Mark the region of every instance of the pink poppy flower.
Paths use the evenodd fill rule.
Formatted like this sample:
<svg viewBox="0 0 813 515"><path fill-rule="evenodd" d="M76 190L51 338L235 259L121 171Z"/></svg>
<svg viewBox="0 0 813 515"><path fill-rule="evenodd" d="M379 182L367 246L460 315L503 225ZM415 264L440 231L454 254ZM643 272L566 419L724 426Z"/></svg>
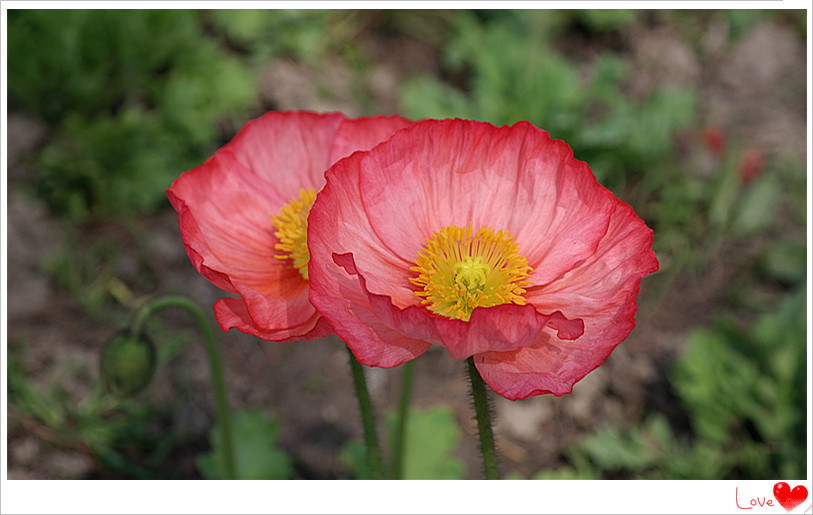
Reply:
<svg viewBox="0 0 813 515"><path fill-rule="evenodd" d="M571 392L573 384L597 367L633 329L641 278L659 268L652 247L653 233L630 207L599 185L587 164L575 159L569 146L526 122L499 128L486 123L460 120L425 120L407 128L369 152L358 153L337 163L326 173L327 183L314 202L309 221L311 301L365 366L394 367L423 354L432 344L444 347L453 359L473 358L479 373L495 392L511 400L549 393L559 396Z"/></svg>
<svg viewBox="0 0 813 515"><path fill-rule="evenodd" d="M214 307L216 317L224 332L234 328L270 341L285 342L316 339L333 333L329 323L320 317L308 300L308 252L306 234L308 212L316 194L324 184L324 172L336 161L356 151L369 149L412 122L400 117L378 117L350 119L339 113L321 114L306 112L271 112L246 124L232 140L201 165L181 175L167 191L170 202L177 211L181 234L189 257L196 269L216 286L239 296L219 299Z"/></svg>

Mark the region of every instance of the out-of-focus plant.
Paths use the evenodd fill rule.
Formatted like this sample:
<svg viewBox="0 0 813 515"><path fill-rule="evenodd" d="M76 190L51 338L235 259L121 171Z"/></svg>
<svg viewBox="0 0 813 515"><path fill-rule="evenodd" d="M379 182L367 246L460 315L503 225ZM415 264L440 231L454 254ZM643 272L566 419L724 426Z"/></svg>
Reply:
<svg viewBox="0 0 813 515"><path fill-rule="evenodd" d="M424 410L410 409L406 418L405 453L403 457L403 468L400 479L417 480L462 479L465 472L464 462L453 455L461 438L461 432L454 415L448 407L438 405ZM367 462L364 444L360 441L354 440L345 445L341 455L341 460L350 471L355 479L370 479L371 475ZM385 421L387 438L391 455L395 456L397 413L393 409L386 414ZM394 472L390 469L390 477L394 477Z"/></svg>
<svg viewBox="0 0 813 515"><path fill-rule="evenodd" d="M353 55L357 51L355 37L363 28L365 15L364 11L307 9L301 10L276 10L227 9L209 11L205 14L208 23L218 31L233 45L250 54L252 60L263 61L283 55L301 60L307 64L314 65L321 63L329 56L342 55Z"/></svg>
<svg viewBox="0 0 813 515"><path fill-rule="evenodd" d="M99 464L94 473L121 478L152 479L170 479L173 473L166 463L177 450L186 443L187 438L177 432L165 430L175 406L147 402L141 397L118 398L105 392L101 382L94 380L90 364L77 358L75 361L61 364L56 377L46 386L35 384L23 368L25 342L19 342L9 347L8 373L9 427L10 434L19 428L59 448L86 454ZM157 352L157 369L161 370L181 352L188 340L187 335L180 333L165 333L164 344ZM79 398L66 378L87 383L87 392Z"/></svg>
<svg viewBox="0 0 813 515"><path fill-rule="evenodd" d="M179 169L193 167L218 139L217 122L245 113L255 100L256 79L247 66L215 39L206 36L198 12L169 10L17 10L8 12L9 90L12 101L42 118L54 128L53 136L35 163L38 175L30 187L54 209L77 219L107 217L150 210L164 202L163 191Z"/></svg>
<svg viewBox="0 0 813 515"><path fill-rule="evenodd" d="M278 424L258 411L237 411L233 416L234 446L236 473L235 479L268 480L292 479L293 469L290 456L277 445ZM220 426L218 425L211 430L209 438L213 451L198 456L197 466L202 476L207 479L225 479L225 474L219 458L222 451Z"/></svg>
<svg viewBox="0 0 813 515"><path fill-rule="evenodd" d="M802 478L806 469L805 415L808 402L805 391L806 329L805 290L801 289L789 296L777 309L760 317L752 324L740 324L729 318L722 318L711 328L696 329L690 333L687 349L672 369L673 388L690 422L690 434L684 434L673 429L663 414L651 413L641 425L631 429L610 428L591 435L569 449L571 457L589 460L593 468L605 477L628 477L662 479L762 479L779 477Z"/></svg>

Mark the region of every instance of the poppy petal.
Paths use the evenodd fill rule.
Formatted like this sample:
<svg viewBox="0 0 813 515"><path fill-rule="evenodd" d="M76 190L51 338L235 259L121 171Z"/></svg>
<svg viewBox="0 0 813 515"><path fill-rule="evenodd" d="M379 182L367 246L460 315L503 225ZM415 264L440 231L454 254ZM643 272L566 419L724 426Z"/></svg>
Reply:
<svg viewBox="0 0 813 515"><path fill-rule="evenodd" d="M568 273L548 285L530 290L526 295L527 300L541 310L558 308L568 317L578 318L584 321L584 334L574 341L564 341L554 338L542 338L534 345L506 353L485 353L475 358L478 370L493 390L510 399L524 398L543 393L559 395L570 392L573 385L605 360L619 343L627 337L635 326L636 301L642 277L658 270L658 263L652 248L652 233L627 204L619 204L613 216L607 233L592 256Z"/></svg>
<svg viewBox="0 0 813 515"><path fill-rule="evenodd" d="M426 240L442 227L453 224L462 227L470 223L476 229L482 226L511 231L522 255L535 270L532 279L535 284L545 284L568 270L591 254L606 231L614 205L606 201L612 195L598 184L588 166L574 159L569 146L526 122L498 128L490 124L457 120L425 120L395 134L385 145L358 162L362 202L371 224L381 241L403 260L413 261Z"/></svg>
<svg viewBox="0 0 813 515"><path fill-rule="evenodd" d="M201 165L181 175L166 192L177 213L182 236L189 257L196 269L221 289L239 295L241 299L226 299L218 304L216 315L222 326L278 341L317 338L331 333L328 322L318 322L319 315L308 300L309 284L287 259L279 259L278 240L272 217L303 189L319 190L324 185L324 172L333 162L355 151L368 149L411 122L403 118L383 116L350 120L339 113L320 114L302 111L271 112L246 124L231 141Z"/></svg>
<svg viewBox="0 0 813 515"><path fill-rule="evenodd" d="M276 329L261 329L254 318L250 315L246 304L241 298L229 298L219 299L214 306L215 316L222 330L227 332L231 329L237 329L241 332L259 337L264 340L282 343L297 341L308 341L328 336L334 333L329 323L314 310L311 317L302 325Z"/></svg>

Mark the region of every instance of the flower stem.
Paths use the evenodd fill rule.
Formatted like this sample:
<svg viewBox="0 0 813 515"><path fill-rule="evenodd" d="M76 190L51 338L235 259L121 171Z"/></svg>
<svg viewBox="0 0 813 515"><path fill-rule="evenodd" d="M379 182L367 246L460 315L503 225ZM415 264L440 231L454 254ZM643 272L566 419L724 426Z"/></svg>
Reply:
<svg viewBox="0 0 813 515"><path fill-rule="evenodd" d="M397 423L394 434L393 449L393 475L394 479L403 479L403 458L406 436L406 425L408 417L409 406L414 369L413 365L415 361L408 361L403 367L402 385Z"/></svg>
<svg viewBox="0 0 813 515"><path fill-rule="evenodd" d="M471 384L472 395L474 402L485 472L486 479L498 479L498 467L494 436L492 428L491 413L488 398L488 392L487 387L475 365L472 357L468 357L467 362Z"/></svg>
<svg viewBox="0 0 813 515"><path fill-rule="evenodd" d="M383 471L381 455L379 447L372 405L366 382L362 365L358 362L348 345L348 349L352 374L360 409L368 458L368 462L372 479L382 479L383 475Z"/></svg>
<svg viewBox="0 0 813 515"><path fill-rule="evenodd" d="M220 455L222 468L225 479L236 479L236 471L230 415L222 364L215 337L205 313L196 303L186 297L175 295L168 295L151 301L137 313L131 325L131 330L137 334L141 333L148 318L159 311L168 308L179 308L187 310L193 317L197 323L203 338L208 358L217 411L218 425L220 429L221 451Z"/></svg>

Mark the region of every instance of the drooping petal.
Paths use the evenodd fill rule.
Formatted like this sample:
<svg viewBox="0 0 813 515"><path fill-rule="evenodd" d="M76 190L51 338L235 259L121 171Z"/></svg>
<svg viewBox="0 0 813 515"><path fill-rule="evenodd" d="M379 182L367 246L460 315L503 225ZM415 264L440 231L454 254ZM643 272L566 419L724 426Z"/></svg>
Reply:
<svg viewBox="0 0 813 515"><path fill-rule="evenodd" d="M628 205L620 203L613 214L607 234L600 243L595 253L568 273L547 285L529 290L527 300L540 310L544 311L557 307L567 316L584 320L584 334L574 341L565 341L555 338L542 338L533 346L506 353L490 352L474 357L478 370L493 390L510 399L518 399L545 393L560 395L570 392L573 385L591 371L598 367L629 334L635 326L636 301L642 277L658 270L658 263L652 248L652 233Z"/></svg>
<svg viewBox="0 0 813 515"><path fill-rule="evenodd" d="M488 352L474 356L474 362L483 379L493 391L511 400L517 400L537 395L550 394L560 396L571 392L573 384L584 376L580 371L583 362L597 363L593 368L597 367L607 357L596 355L589 347L583 346L576 347L574 342L562 342L572 346L564 352L555 335L546 334L541 336L535 347L526 347L507 352Z"/></svg>
<svg viewBox="0 0 813 515"><path fill-rule="evenodd" d="M394 367L419 356L428 350L431 344L424 339L412 338L398 331L381 318L381 311L371 301L387 299L368 295L364 288L359 286L358 271L352 266L352 262L348 262L344 265L350 268L347 274L337 273L337 270L321 266L314 266L311 273L314 280L311 290L311 300L322 315L330 320L336 334L349 345L358 361L364 365L389 368ZM311 248L312 256L319 254L322 247L317 244L317 249ZM321 257L313 263L327 263Z"/></svg>
<svg viewBox="0 0 813 515"><path fill-rule="evenodd" d="M237 329L241 332L254 335L264 340L282 343L297 341L306 341L320 338L334 333L328 322L314 310L312 316L301 325L293 325L279 329L262 329L260 324L251 317L246 304L242 298L224 298L217 301L214 306L215 317L223 331L228 331L232 329Z"/></svg>

